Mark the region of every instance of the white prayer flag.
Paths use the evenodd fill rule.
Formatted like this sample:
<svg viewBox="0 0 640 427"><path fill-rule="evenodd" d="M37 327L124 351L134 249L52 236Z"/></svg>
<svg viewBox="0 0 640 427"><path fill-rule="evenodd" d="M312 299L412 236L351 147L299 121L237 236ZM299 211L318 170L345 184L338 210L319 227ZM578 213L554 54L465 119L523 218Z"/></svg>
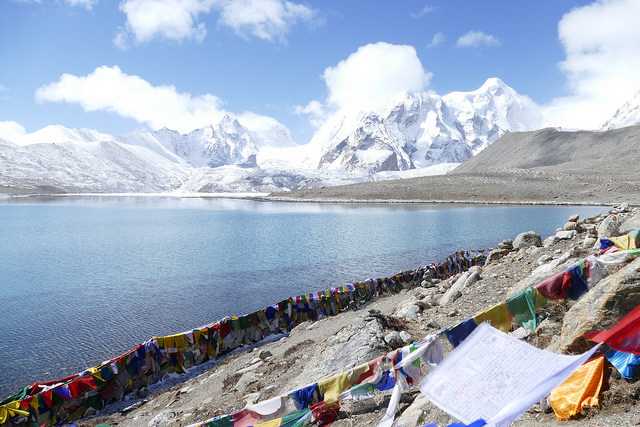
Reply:
<svg viewBox="0 0 640 427"><path fill-rule="evenodd" d="M561 355L539 349L506 334L492 327L487 323L482 323L471 334L434 369L425 378L421 384L421 392L438 407L467 424L481 418L494 426L508 426L530 407L549 394L551 390L560 384L576 369L591 357L596 350L597 346L582 355L575 356Z"/></svg>

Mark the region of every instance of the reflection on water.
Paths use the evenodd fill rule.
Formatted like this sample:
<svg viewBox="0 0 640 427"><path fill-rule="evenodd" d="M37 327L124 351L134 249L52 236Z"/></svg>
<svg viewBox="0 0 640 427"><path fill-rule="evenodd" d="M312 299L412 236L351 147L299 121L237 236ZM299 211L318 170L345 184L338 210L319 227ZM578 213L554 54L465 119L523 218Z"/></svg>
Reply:
<svg viewBox="0 0 640 427"><path fill-rule="evenodd" d="M445 205L396 205L283 203L222 199L187 199L148 197L67 197L63 198L0 200L0 305L4 312L0 334L0 395L28 382L72 373L121 352L149 336L177 332L213 321L227 314L248 312L291 295L392 273L437 260L455 250L488 247L505 238L511 238L518 232L532 229L548 235L572 213L595 214L604 208L576 207L496 207Z"/></svg>

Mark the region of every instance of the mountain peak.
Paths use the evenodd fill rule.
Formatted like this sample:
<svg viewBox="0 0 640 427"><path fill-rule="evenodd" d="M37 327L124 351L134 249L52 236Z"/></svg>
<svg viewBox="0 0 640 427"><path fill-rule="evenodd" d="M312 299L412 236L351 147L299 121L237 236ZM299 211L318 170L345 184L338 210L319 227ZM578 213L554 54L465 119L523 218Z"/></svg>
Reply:
<svg viewBox="0 0 640 427"><path fill-rule="evenodd" d="M630 126L635 125L640 123L640 91L637 91L634 95L617 110L610 119L605 122L602 127L603 130L608 130Z"/></svg>
<svg viewBox="0 0 640 427"><path fill-rule="evenodd" d="M482 91L482 89L487 90L494 88L510 88L504 81L497 77L489 77L483 84L480 88Z"/></svg>

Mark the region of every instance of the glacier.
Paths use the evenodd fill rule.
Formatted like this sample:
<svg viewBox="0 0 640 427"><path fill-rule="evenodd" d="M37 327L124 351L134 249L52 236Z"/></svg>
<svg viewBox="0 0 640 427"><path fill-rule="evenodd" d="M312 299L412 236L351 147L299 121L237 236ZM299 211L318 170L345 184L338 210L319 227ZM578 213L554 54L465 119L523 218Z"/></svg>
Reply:
<svg viewBox="0 0 640 427"><path fill-rule="evenodd" d="M164 128L157 130L142 129L122 136L116 136L89 129L71 129L60 126L48 126L35 132L11 137L0 135L0 192L59 193L81 193L174 192L178 193L273 192L390 179L398 179L446 173L479 152L507 132L536 129L541 123L539 108L528 98L518 93L498 78L490 78L477 90L466 92L454 92L441 96L433 92L405 93L378 111L333 111L307 144L296 144L287 128L275 119L245 113L236 115L229 113L215 120L209 126L186 133Z"/></svg>

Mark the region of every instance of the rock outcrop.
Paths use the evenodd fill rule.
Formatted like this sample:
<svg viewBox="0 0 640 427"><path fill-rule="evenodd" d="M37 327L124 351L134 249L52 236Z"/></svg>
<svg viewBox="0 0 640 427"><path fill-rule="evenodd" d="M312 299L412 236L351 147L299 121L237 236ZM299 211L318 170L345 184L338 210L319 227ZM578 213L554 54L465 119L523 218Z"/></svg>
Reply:
<svg viewBox="0 0 640 427"><path fill-rule="evenodd" d="M640 303L640 259L637 259L630 264L598 283L586 294L577 301L569 310L564 317L559 344L559 350L563 352L581 352L591 347L592 343L587 342L583 337L584 333L594 330L602 330L610 327Z"/></svg>
<svg viewBox="0 0 640 427"><path fill-rule="evenodd" d="M534 246L538 247L542 247L542 241L540 235L531 230L527 232L521 233L517 235L513 242L513 249L520 249Z"/></svg>

